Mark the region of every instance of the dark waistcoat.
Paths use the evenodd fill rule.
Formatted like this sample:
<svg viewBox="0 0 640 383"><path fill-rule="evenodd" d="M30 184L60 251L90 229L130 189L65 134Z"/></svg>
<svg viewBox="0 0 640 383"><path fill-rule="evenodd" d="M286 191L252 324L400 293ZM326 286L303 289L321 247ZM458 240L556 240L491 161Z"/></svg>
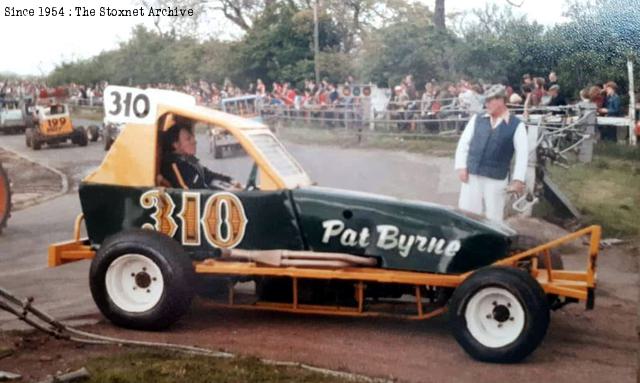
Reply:
<svg viewBox="0 0 640 383"><path fill-rule="evenodd" d="M483 115L477 115L474 128L474 134L471 141L467 163L467 167L470 174L478 175L501 180L505 179L509 171L511 162L514 152L513 138L520 121L516 116L510 116L508 124L504 120L494 129L491 128L490 117Z"/></svg>

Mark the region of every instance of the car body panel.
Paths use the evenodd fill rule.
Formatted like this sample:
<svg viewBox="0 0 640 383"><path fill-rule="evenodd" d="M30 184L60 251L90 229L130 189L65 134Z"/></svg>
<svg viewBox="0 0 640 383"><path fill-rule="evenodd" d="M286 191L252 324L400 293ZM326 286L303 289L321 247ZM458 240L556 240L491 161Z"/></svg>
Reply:
<svg viewBox="0 0 640 383"><path fill-rule="evenodd" d="M382 268L447 273L459 273L490 264L508 255L510 237L513 233L502 227L470 219L453 209L417 201L410 202L371 194L316 187L303 188L290 191L246 191L230 193L222 191L116 187L83 183L80 188L80 196L90 241L97 246L108 236L130 228L145 227L163 232L180 242L195 260L219 255L215 249L236 247L251 250L279 249L345 253L375 257ZM228 241L218 241L210 235L225 218L236 238L228 234ZM214 199L228 198L223 211L217 208ZM238 207L235 222L230 210ZM206 223L213 220L213 226ZM187 206L192 203L191 211Z"/></svg>
<svg viewBox="0 0 640 383"><path fill-rule="evenodd" d="M161 231L180 242L191 257L198 259L218 256L216 249L239 247L245 249L303 249L304 245L290 197L290 192L286 190L266 192L262 191L244 191L231 193L223 191L208 190L159 189L142 187L137 188L81 183L79 193L89 238L93 245L99 246L108 236L130 228L147 228Z"/></svg>
<svg viewBox="0 0 640 383"><path fill-rule="evenodd" d="M56 104L46 107L36 107L37 123L38 125L36 130L40 139L54 138L73 135L74 130L69 111L67 106L62 104Z"/></svg>
<svg viewBox="0 0 640 383"><path fill-rule="evenodd" d="M16 100L5 100L0 101L0 130L18 128L26 128L27 124L28 124L25 105L23 102Z"/></svg>
<svg viewBox="0 0 640 383"><path fill-rule="evenodd" d="M465 272L475 268L487 265L507 256L511 237L516 233L503 226L487 221L477 221L451 208L419 201L408 201L373 194L318 187L294 189L292 193L300 219L300 225L309 248L314 251L351 253L361 255L374 256L380 259L380 266L386 268L447 273Z"/></svg>

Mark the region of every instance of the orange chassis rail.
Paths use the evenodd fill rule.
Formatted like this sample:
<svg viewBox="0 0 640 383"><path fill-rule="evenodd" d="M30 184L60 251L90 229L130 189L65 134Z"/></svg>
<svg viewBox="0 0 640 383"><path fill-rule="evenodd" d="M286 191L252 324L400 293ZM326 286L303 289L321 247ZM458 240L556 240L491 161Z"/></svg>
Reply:
<svg viewBox="0 0 640 383"><path fill-rule="evenodd" d="M447 308L441 307L430 309L423 303L422 289L426 287L458 287L472 272L461 274L442 274L370 268L319 269L313 268L262 266L252 262L232 262L209 259L204 261L194 263L197 274L222 276L287 277L292 279L293 297L292 302L282 303L267 302L237 303L235 290L229 286L227 303L208 303L209 305L249 309L256 309L313 314L326 314L348 316L383 316L404 317L410 319L426 319L444 313ZM598 254L602 227L595 225L588 227L528 250L497 261L492 265L515 266L521 261L531 260L530 273L539 283L546 293L581 301L585 301L588 309L593 308L596 273L596 261ZM366 283L393 283L413 286L415 290L415 314L406 315L379 311L365 311L365 295ZM301 304L299 300L299 283L302 279L354 281L356 307ZM83 219L81 214L75 221L75 240L53 244L49 248L49 266L53 267L80 260L93 258L95 253L86 239L80 239L80 226ZM569 242L577 240L589 235L589 251L585 270L556 270L551 267L551 250ZM538 255L542 255L543 265L538 264Z"/></svg>

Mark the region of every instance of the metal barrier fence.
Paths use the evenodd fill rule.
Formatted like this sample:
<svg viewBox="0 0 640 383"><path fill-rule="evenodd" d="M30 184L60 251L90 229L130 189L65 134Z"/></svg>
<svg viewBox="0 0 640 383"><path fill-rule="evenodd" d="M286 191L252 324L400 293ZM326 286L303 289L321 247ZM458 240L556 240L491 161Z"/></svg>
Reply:
<svg viewBox="0 0 640 383"><path fill-rule="evenodd" d="M384 110L377 110L364 98L350 98L351 102L341 102L331 105L317 105L313 104L289 106L282 103L266 103L260 99L255 106L258 113L269 125L326 129L341 129L346 133L354 133L360 136L374 135L425 138L433 136L455 136L460 134L472 115L480 110L471 111L461 105L458 99L444 99L435 101L407 100L399 103L389 102ZM577 105L530 107L526 109L521 105L508 105L511 112L518 116L528 125L538 125L542 122L546 126L565 126L578 120L587 110ZM626 117L596 117L596 124L617 127L619 137L625 137L627 128L635 122ZM80 110L102 111L102 105L88 105L80 99L68 99L69 105ZM220 110L220 104L204 106Z"/></svg>
<svg viewBox="0 0 640 383"><path fill-rule="evenodd" d="M472 116L482 110L471 111L461 107L456 101L437 109L413 108L394 110L393 107L380 111L368 109L366 104L339 104L330 107L313 105L297 108L280 105L261 105L261 114L271 124L299 127L316 128L342 129L346 132L354 132L360 135L385 135L419 137L427 138L433 136L448 136L460 134ZM508 105L511 112L520 118L527 126L540 125L553 128L573 124L589 113L595 114L595 109L585 108L579 105L530 107L525 109L522 105ZM593 115L593 126L605 126L609 129L615 129L618 142L626 141L635 122L627 117L606 117ZM420 106L419 100L412 103ZM579 126L585 125L580 121Z"/></svg>
<svg viewBox="0 0 640 383"><path fill-rule="evenodd" d="M457 134L462 130L469 119L471 114L466 110L451 106L445 106L436 111L428 110L421 108L421 101L407 102L409 107L395 108L391 102L386 110L374 110L369 103L339 103L331 106L323 105L305 105L298 108L270 104L261 106L261 115L270 122L308 127L327 128L343 128L347 130L355 130L365 134L387 133L412 135Z"/></svg>

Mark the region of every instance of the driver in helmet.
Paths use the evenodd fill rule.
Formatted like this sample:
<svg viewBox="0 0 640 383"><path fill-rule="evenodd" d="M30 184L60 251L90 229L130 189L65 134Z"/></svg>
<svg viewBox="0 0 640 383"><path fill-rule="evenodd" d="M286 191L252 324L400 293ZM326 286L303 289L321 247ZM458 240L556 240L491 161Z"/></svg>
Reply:
<svg viewBox="0 0 640 383"><path fill-rule="evenodd" d="M242 184L228 176L214 172L201 164L196 156L196 140L193 132L193 128L192 124L186 121L177 121L171 128L163 133L162 138L162 147L163 155L161 167L161 174L163 178L163 183L170 184L167 186L186 189L199 189L242 190Z"/></svg>

